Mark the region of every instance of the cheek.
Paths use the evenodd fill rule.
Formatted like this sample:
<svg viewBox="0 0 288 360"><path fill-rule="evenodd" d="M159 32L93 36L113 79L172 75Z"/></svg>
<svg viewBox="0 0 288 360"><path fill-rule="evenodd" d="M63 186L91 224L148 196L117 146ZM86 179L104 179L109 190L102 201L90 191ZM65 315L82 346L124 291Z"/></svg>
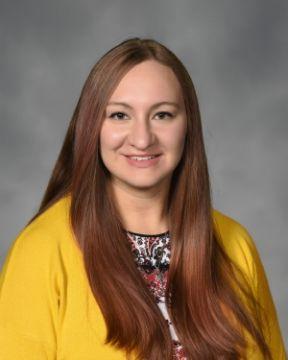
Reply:
<svg viewBox="0 0 288 360"><path fill-rule="evenodd" d="M120 132L108 126L103 125L103 126L100 133L100 137L101 149L105 151L106 150L112 150L120 146L122 141L123 135L122 137L121 132Z"/></svg>
<svg viewBox="0 0 288 360"><path fill-rule="evenodd" d="M169 149L174 152L179 153L177 152L182 152L185 142L186 130L185 126L179 126L179 124L176 125L178 126L174 126L168 130L170 131L165 134L165 141L168 149Z"/></svg>

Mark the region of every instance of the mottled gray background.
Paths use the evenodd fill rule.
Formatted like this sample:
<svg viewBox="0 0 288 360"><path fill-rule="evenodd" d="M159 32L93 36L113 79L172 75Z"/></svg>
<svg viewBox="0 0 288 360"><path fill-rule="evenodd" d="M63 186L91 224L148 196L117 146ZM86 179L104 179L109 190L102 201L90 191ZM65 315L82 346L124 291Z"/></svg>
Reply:
<svg viewBox="0 0 288 360"><path fill-rule="evenodd" d="M288 125L287 120L288 2L283 0L265 1L243 0L209 1L103 1L1 1L0 24L1 53L0 58L1 146L1 263L4 258L9 245L37 208L63 141L65 133L84 82L92 66L102 54L119 42L131 36L152 37L171 48L180 58L189 70L198 92L213 192L214 207L234 218L245 226L253 237L263 261L278 314L284 339L288 339L287 302L288 274L287 263L287 216L288 200L287 185Z"/></svg>

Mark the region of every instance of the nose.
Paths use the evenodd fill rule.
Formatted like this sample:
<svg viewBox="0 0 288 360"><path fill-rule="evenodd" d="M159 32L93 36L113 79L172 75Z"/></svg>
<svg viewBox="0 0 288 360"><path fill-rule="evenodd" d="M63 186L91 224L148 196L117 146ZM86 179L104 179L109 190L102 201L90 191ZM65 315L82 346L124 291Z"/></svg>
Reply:
<svg viewBox="0 0 288 360"><path fill-rule="evenodd" d="M137 148L141 149L145 149L151 145L154 142L155 136L151 128L151 124L143 119L143 121L137 120L134 122L129 131L128 140L129 138L129 145L131 145Z"/></svg>

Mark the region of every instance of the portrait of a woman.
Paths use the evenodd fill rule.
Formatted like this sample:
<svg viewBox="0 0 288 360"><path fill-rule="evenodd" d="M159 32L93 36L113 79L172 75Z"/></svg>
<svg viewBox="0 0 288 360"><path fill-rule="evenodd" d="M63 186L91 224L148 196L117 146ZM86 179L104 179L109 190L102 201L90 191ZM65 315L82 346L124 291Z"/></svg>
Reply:
<svg viewBox="0 0 288 360"><path fill-rule="evenodd" d="M0 358L7 360L25 359L34 360L98 360L143 359L151 360L186 359L208 360L219 359L256 359L285 360L286 356L276 310L260 255L250 233L243 225L214 207L213 203L199 107L195 88L188 72L178 57L164 45L153 39L135 37L123 41L103 55L90 71L82 90L38 211L20 232L9 249L0 276Z"/></svg>

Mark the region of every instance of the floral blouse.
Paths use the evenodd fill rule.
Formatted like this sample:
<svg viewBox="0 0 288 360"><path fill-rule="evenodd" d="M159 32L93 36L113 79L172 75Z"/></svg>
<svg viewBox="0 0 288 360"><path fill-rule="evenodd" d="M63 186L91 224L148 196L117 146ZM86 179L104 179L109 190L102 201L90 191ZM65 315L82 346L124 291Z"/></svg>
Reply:
<svg viewBox="0 0 288 360"><path fill-rule="evenodd" d="M184 349L180 343L168 314L165 302L165 293L170 257L170 238L169 231L159 234L151 235L135 233L130 231L126 231L131 244L132 250L137 266L145 280L149 288L152 292L169 328L173 342L173 359L182 360L186 360Z"/></svg>

